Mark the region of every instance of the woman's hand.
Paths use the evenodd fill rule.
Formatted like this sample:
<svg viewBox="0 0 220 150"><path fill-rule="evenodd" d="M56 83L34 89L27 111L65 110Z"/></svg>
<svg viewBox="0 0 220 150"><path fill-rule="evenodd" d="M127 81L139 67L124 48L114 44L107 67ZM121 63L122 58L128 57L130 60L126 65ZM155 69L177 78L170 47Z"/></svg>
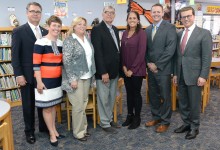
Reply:
<svg viewBox="0 0 220 150"><path fill-rule="evenodd" d="M37 89L38 93L42 94L44 89L47 89L43 82L39 82L41 83L37 83Z"/></svg>
<svg viewBox="0 0 220 150"><path fill-rule="evenodd" d="M73 89L77 89L78 85L78 82L77 81L73 81L71 84L71 86Z"/></svg>

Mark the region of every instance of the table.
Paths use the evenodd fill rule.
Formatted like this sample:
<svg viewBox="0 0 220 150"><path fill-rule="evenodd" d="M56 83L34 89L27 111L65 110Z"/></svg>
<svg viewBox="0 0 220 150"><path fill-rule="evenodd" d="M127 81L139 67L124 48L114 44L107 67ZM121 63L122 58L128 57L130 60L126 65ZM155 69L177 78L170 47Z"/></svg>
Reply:
<svg viewBox="0 0 220 150"><path fill-rule="evenodd" d="M10 150L14 150L14 145L13 132L12 128L11 113L11 107L7 102L0 100L0 122L4 122L2 123L6 122L9 126L7 127L9 127L8 132L9 130L9 148Z"/></svg>

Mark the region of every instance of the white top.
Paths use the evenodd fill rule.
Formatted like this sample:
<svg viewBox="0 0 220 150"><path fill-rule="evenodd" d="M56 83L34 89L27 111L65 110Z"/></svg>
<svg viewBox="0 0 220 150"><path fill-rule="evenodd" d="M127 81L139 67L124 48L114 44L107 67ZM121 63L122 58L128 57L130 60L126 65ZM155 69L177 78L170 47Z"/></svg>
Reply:
<svg viewBox="0 0 220 150"><path fill-rule="evenodd" d="M190 27L188 28L189 32L188 30L188 35L186 43L187 46L187 43L193 31L196 26L195 23ZM181 43L186 31L186 28L185 28L181 38L181 42L179 43Z"/></svg>
<svg viewBox="0 0 220 150"><path fill-rule="evenodd" d="M3 101L0 100L0 117L1 117L6 114L6 113L10 111L10 106L7 102Z"/></svg>
<svg viewBox="0 0 220 150"><path fill-rule="evenodd" d="M84 37L84 42L74 33L72 33L73 38L77 39L78 41L81 45L85 51L87 63L88 64L89 72L82 76L81 77L80 79L88 79L92 77L91 69L92 63L92 49L89 42L85 36Z"/></svg>

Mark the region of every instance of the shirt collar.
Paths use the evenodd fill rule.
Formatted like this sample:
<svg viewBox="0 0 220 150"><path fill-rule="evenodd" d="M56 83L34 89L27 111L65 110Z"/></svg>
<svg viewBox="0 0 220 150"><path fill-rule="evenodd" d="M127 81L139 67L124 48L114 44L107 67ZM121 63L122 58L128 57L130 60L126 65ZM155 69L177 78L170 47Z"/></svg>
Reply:
<svg viewBox="0 0 220 150"><path fill-rule="evenodd" d="M39 25L35 26L36 25L31 24L28 20L28 23L32 30L35 30L36 27L39 29Z"/></svg>
<svg viewBox="0 0 220 150"><path fill-rule="evenodd" d="M112 29L112 25L107 24L105 21L104 21L106 25L109 29Z"/></svg>
<svg viewBox="0 0 220 150"><path fill-rule="evenodd" d="M193 31L196 26L194 22L193 25L188 28L189 31ZM186 28L183 30L186 31Z"/></svg>
<svg viewBox="0 0 220 150"><path fill-rule="evenodd" d="M162 23L163 19L161 19L160 22L159 21L156 25L154 24L153 23L153 28L155 25L158 29L161 23Z"/></svg>

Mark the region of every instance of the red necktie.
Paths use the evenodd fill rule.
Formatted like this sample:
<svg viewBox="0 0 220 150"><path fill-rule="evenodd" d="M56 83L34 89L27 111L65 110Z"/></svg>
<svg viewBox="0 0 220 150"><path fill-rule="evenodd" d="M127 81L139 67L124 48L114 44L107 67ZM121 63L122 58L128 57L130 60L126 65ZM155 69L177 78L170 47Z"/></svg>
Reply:
<svg viewBox="0 0 220 150"><path fill-rule="evenodd" d="M189 31L187 27L184 35L180 46L181 46L181 50L182 54L184 53L184 49L185 49L188 35L188 31Z"/></svg>

